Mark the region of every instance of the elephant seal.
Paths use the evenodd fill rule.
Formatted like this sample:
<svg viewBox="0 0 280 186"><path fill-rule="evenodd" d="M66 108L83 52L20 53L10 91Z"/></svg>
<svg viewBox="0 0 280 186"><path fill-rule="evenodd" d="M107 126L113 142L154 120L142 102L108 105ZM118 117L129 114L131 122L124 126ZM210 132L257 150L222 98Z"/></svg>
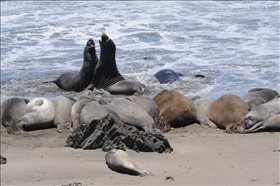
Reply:
<svg viewBox="0 0 280 186"><path fill-rule="evenodd" d="M106 163L109 168L114 171L121 173L132 175L138 175L144 177L142 176L154 175L149 171L145 170L141 168L138 168L137 166L132 160L128 154L124 151L120 149L112 149L106 153L105 158Z"/></svg>
<svg viewBox="0 0 280 186"><path fill-rule="evenodd" d="M86 99L86 98L75 102L72 106L71 111L71 115L72 127L74 131L80 124L80 115L81 111L86 104L92 101L96 101L92 99Z"/></svg>
<svg viewBox="0 0 280 186"><path fill-rule="evenodd" d="M18 127L17 123L19 118L26 114L27 108L27 104L29 101L30 100L19 98L11 98L6 100L1 103L1 124L6 128L8 133L13 134L18 134L22 132L22 130Z"/></svg>
<svg viewBox="0 0 280 186"><path fill-rule="evenodd" d="M242 118L242 124L245 130L245 131L249 131L252 127L252 131L253 130L258 127L253 127L258 124L260 128L261 126L262 125L257 123L264 121L269 118L275 115L280 114L280 98L276 98L268 102L255 107L247 114ZM272 121L266 121L269 123L274 121L272 118ZM277 124L277 122L275 123ZM264 122L263 124L265 124ZM277 125L276 126L277 129Z"/></svg>
<svg viewBox="0 0 280 186"><path fill-rule="evenodd" d="M194 123L195 119L194 116L195 112L195 108L193 103L192 100L180 93L180 92L173 90L167 91L169 90L163 90L154 97L153 100L158 107L160 111L158 119L155 121L154 126L164 132L168 131L171 127L180 127L188 125Z"/></svg>
<svg viewBox="0 0 280 186"><path fill-rule="evenodd" d="M153 76L154 77L160 82L160 84L172 83L176 81L179 81L180 80L180 76L184 76L182 75L184 74L178 73L170 69L164 69L162 70L161 70L155 73Z"/></svg>
<svg viewBox="0 0 280 186"><path fill-rule="evenodd" d="M109 114L110 114L114 115L117 119L118 118L120 117L118 115L110 105L106 105L102 102L96 101L91 101L85 105L81 111L80 118L80 123L83 124L90 124L93 120L97 120L102 118Z"/></svg>
<svg viewBox="0 0 280 186"><path fill-rule="evenodd" d="M26 131L36 130L41 129L49 128L53 126L54 116L54 106L53 102L45 98L34 98L26 105L27 109L27 110L26 114L18 119L18 126L22 129Z"/></svg>
<svg viewBox="0 0 280 186"><path fill-rule="evenodd" d="M202 125L210 127L216 128L216 126L213 122L209 120L208 115L210 105L214 102L213 101L207 98L192 98L193 102L194 102L195 112L194 116L196 120L197 121Z"/></svg>
<svg viewBox="0 0 280 186"><path fill-rule="evenodd" d="M129 95L136 94L141 95L147 91L147 90L146 86L139 82L125 80L118 70L117 67L115 58L116 48L116 47L113 41L104 33L103 33L99 42L100 46L100 59L97 64L95 69L94 74L92 81L90 85L88 85L87 89L91 89L95 87L99 89L103 89L114 95L120 94Z"/></svg>
<svg viewBox="0 0 280 186"><path fill-rule="evenodd" d="M274 115L264 120L257 123L250 128L245 130L244 129L244 133L258 132L263 131L275 131L280 132L280 114L275 114L277 115Z"/></svg>
<svg viewBox="0 0 280 186"><path fill-rule="evenodd" d="M264 88L254 88L256 89L249 90L246 94L241 97L248 105L250 110L255 107L261 104L266 103L271 100L275 98L275 97L279 95L278 92L270 89Z"/></svg>
<svg viewBox="0 0 280 186"><path fill-rule="evenodd" d="M159 110L159 109L155 103L151 98L141 95L137 96L135 96L137 95L133 95L128 98L130 99L134 102L140 106L144 109L145 109L148 114L155 120L156 120L158 116L160 111Z"/></svg>
<svg viewBox="0 0 280 186"><path fill-rule="evenodd" d="M84 49L84 58L83 65L78 74L68 73L63 74L59 76L56 80L53 81L57 86L67 91L72 91L79 92L84 90L90 83L93 77L94 70L96 65L98 61L98 58L96 54L95 45L94 41L91 39L89 39Z"/></svg>
<svg viewBox="0 0 280 186"><path fill-rule="evenodd" d="M132 101L128 99L124 98L120 98L111 102L110 105L113 109L118 115L121 121L125 124L131 125L150 133L156 132L160 132L155 129L154 130L152 126L154 122L153 118L141 107Z"/></svg>
<svg viewBox="0 0 280 186"><path fill-rule="evenodd" d="M233 132L241 132L243 129L241 122L242 118L249 112L249 108L246 102L244 101L239 97L233 94L226 94L220 97L210 105L208 115L209 118L218 128L223 129L230 133Z"/></svg>
<svg viewBox="0 0 280 186"><path fill-rule="evenodd" d="M54 112L55 110L54 117L54 125L57 129L58 132L64 132L71 128L71 110L72 106L74 103L74 101L67 98L63 96L56 96L52 101L54 105Z"/></svg>

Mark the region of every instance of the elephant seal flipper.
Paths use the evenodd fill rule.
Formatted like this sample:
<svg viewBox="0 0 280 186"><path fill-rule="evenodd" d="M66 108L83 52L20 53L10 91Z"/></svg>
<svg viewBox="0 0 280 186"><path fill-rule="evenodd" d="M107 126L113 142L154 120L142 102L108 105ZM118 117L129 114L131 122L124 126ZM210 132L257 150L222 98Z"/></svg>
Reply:
<svg viewBox="0 0 280 186"><path fill-rule="evenodd" d="M275 114L277 115L274 115L263 121L259 122L251 127L251 128L245 130L244 133L258 132L265 131L280 131L280 114Z"/></svg>
<svg viewBox="0 0 280 186"><path fill-rule="evenodd" d="M117 172L122 173L133 175L145 176L150 175L154 175L149 171L145 170L138 167L136 165L132 160L128 154L124 151L120 149L113 149L106 153L105 158L106 163L110 169Z"/></svg>

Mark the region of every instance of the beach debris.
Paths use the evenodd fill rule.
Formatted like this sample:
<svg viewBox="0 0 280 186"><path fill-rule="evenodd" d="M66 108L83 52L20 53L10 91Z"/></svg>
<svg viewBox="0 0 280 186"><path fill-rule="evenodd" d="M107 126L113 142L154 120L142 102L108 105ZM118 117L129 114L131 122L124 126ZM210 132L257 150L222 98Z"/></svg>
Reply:
<svg viewBox="0 0 280 186"><path fill-rule="evenodd" d="M0 164L6 164L7 162L7 158L1 155L0 156Z"/></svg>

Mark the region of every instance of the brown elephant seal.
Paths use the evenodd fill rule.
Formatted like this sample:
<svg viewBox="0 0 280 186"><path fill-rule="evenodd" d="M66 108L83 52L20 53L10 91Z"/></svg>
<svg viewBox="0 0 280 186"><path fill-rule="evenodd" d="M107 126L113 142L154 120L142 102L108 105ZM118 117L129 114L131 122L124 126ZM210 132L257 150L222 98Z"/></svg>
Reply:
<svg viewBox="0 0 280 186"><path fill-rule="evenodd" d="M45 98L34 98L26 105L27 109L26 114L18 119L18 126L22 129L26 131L36 130L41 129L49 128L53 126L54 116L54 106L53 102Z"/></svg>
<svg viewBox="0 0 280 186"><path fill-rule="evenodd" d="M75 74L71 73L67 73L60 75L57 79L53 81L57 86L67 91L72 91L79 92L84 90L90 83L93 77L94 70L96 65L98 61L98 58L96 54L95 45L94 41L91 39L89 39L84 49L84 58L83 65L79 72L80 73Z"/></svg>
<svg viewBox="0 0 280 186"><path fill-rule="evenodd" d="M280 132L280 114L275 114L277 115L274 115L264 120L257 123L250 128L245 130L244 129L244 133L258 132L263 131L275 131Z"/></svg>
<svg viewBox="0 0 280 186"><path fill-rule="evenodd" d="M110 105L113 109L118 115L121 121L125 124L131 125L137 127L135 128L141 129L147 132L153 133L154 132L160 132L156 129L153 129L152 124L153 126L154 121L152 117L146 112L147 111L132 101L128 99L124 98L120 98L111 102Z"/></svg>
<svg viewBox="0 0 280 186"><path fill-rule="evenodd" d="M52 101L54 105L54 111L55 109L54 118L54 127L56 127L58 132L65 132L71 128L71 112L72 106L74 103L74 101L67 98L63 96L56 96Z"/></svg>
<svg viewBox="0 0 280 186"><path fill-rule="evenodd" d="M200 98L192 98L193 102L194 102L195 112L194 116L197 122L198 121L201 125L210 127L215 128L216 128L216 126L213 122L209 120L208 115L210 105L214 102L208 98L202 98L198 97Z"/></svg>
<svg viewBox="0 0 280 186"><path fill-rule="evenodd" d="M18 127L17 123L19 118L26 114L27 108L27 104L29 101L30 100L19 98L11 98L6 100L1 103L1 124L6 128L8 133L13 134L17 134L22 133L22 130Z"/></svg>
<svg viewBox="0 0 280 186"><path fill-rule="evenodd" d="M83 124L90 124L93 120L97 120L102 118L109 114L111 114L115 116L117 118L119 118L118 114L116 113L112 107L108 104L109 105L104 104L104 102L95 101L91 101L85 105L81 111L80 118L80 123Z"/></svg>
<svg viewBox="0 0 280 186"><path fill-rule="evenodd" d="M246 131L254 131L255 129L260 127L264 125L265 123L266 122L260 123L260 122L264 121L271 117L275 115L280 114L280 98L276 98L268 102L255 107L248 113L242 118L242 124L245 130ZM271 119L271 121L267 121L269 127L272 128L274 127L279 129L279 127L277 124L277 122L275 122L275 126L271 125L272 124L273 124L274 119Z"/></svg>
<svg viewBox="0 0 280 186"><path fill-rule="evenodd" d="M91 84L86 88L91 90L94 86L95 87L99 89L103 89L114 95L118 94L131 95L136 94L141 95L147 91L146 86L139 82L125 80L121 74L119 72L117 68L115 56L116 52L116 47L114 42L104 33L103 33L99 42L100 44L100 59L97 64L95 69L93 78Z"/></svg>
<svg viewBox="0 0 280 186"><path fill-rule="evenodd" d="M248 105L250 110L255 107L261 104L266 103L271 100L275 98L275 97L279 95L278 92L271 89L263 88L254 88L256 89L249 90L246 94L241 97Z"/></svg>
<svg viewBox="0 0 280 186"><path fill-rule="evenodd" d="M120 149L111 149L110 151L106 153L105 158L106 163L109 168L114 171L121 173L132 175L138 175L143 177L144 176L153 175L151 172L138 167L137 166L132 160L128 154L124 151Z"/></svg>
<svg viewBox="0 0 280 186"><path fill-rule="evenodd" d="M133 95L128 98L130 99L134 102L140 106L144 109L145 109L148 114L155 120L156 120L158 116L160 111L159 110L159 109L155 103L152 99L146 96L141 95L137 96L135 95Z"/></svg>
<svg viewBox="0 0 280 186"><path fill-rule="evenodd" d="M154 126L158 128L163 132L169 131L170 127L180 127L188 125L194 123L195 119L194 116L195 112L195 108L193 103L192 100L180 93L180 92L173 90L167 91L169 90L163 90L154 97L153 100L158 107L160 111L158 119L155 121Z"/></svg>
<svg viewBox="0 0 280 186"><path fill-rule="evenodd" d="M92 99L90 99L85 98L75 102L72 106L71 111L71 115L72 127L74 131L78 126L80 126L81 122L80 124L80 115L81 111L86 104L92 101L96 101Z"/></svg>
<svg viewBox="0 0 280 186"><path fill-rule="evenodd" d="M249 108L246 102L244 101L239 97L233 94L226 94L220 97L210 105L208 115L209 118L218 128L223 129L230 133L233 132L241 132L243 128L241 124L241 121L244 116L249 112Z"/></svg>

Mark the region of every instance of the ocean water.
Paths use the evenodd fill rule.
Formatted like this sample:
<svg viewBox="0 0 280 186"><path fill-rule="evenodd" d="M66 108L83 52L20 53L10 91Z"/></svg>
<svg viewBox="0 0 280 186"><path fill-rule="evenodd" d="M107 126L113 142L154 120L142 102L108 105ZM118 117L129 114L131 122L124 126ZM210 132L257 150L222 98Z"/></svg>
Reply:
<svg viewBox="0 0 280 186"><path fill-rule="evenodd" d="M120 72L125 78L140 81L148 87L152 93L147 95L151 98L163 89L177 90L189 97L198 96L207 97L213 100L224 94L230 93L242 96L250 89L260 87L273 89L280 92L279 55L279 12L280 6L278 1L237 1L145 1L141 2L127 1L107 1L103 2L85 1L78 2L70 1L1 1L1 101L13 97L24 97L30 99L37 97L53 98L59 95L80 96L91 96L99 98L113 98L107 92L98 90L92 91L84 91L79 93L63 91L53 84L43 84L44 81L53 80L63 73L80 71L83 60L83 49L88 39L92 38L96 43L96 48L98 56L100 50L98 41L104 31L115 43L117 48L116 57L117 65ZM160 84L153 76L157 71L167 68L172 69L185 75L180 81L169 84ZM204 78L194 78L197 74L206 76Z"/></svg>

